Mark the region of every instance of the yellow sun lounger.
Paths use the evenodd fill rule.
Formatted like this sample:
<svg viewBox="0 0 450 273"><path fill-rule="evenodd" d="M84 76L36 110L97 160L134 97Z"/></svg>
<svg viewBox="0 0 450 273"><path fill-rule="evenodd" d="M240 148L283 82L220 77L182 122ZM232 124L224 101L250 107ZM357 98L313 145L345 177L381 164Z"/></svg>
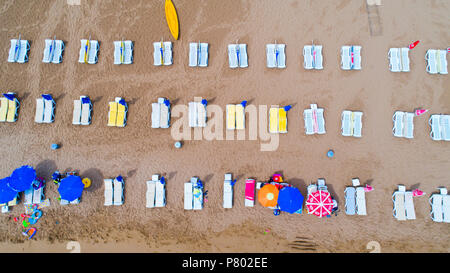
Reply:
<svg viewBox="0 0 450 273"><path fill-rule="evenodd" d="M125 105L118 103L117 106L118 106L117 113L117 117L116 126L119 127L125 127L126 123L126 113L127 111L126 102ZM120 98L116 98L116 102L118 102L122 99Z"/></svg>
<svg viewBox="0 0 450 273"><path fill-rule="evenodd" d="M0 122L6 122L7 115L8 109L8 99L4 97L1 97L0 100Z"/></svg>
<svg viewBox="0 0 450 273"><path fill-rule="evenodd" d="M269 113L269 132L272 133L277 133L279 132L278 128L279 122L279 108L270 108Z"/></svg>
<svg viewBox="0 0 450 273"><path fill-rule="evenodd" d="M284 108L279 108L279 133L287 133L287 113Z"/></svg>
<svg viewBox="0 0 450 273"><path fill-rule="evenodd" d="M227 116L227 129L230 130L234 130L236 127L236 105L232 104L230 104L226 106Z"/></svg>
<svg viewBox="0 0 450 273"><path fill-rule="evenodd" d="M244 106L241 104L237 104L236 107L236 128L237 130L241 130L245 129L245 113Z"/></svg>
<svg viewBox="0 0 450 273"><path fill-rule="evenodd" d="M19 106L18 100L15 97L14 100L9 100L8 103L7 119L5 120L8 122L13 122L17 121L17 109Z"/></svg>
<svg viewBox="0 0 450 273"><path fill-rule="evenodd" d="M117 118L118 107L118 103L116 102L109 102L109 107L108 122L107 126L116 126Z"/></svg>

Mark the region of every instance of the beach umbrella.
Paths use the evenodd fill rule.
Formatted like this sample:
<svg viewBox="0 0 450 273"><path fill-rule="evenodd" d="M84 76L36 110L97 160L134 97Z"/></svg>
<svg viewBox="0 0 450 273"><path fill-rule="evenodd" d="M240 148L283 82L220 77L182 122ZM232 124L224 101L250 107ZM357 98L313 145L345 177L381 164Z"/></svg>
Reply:
<svg viewBox="0 0 450 273"><path fill-rule="evenodd" d="M11 180L8 181L10 187L17 192L21 192L27 190L31 188L32 184L36 177L36 172L34 168L30 166L26 165L19 168L15 169L11 175Z"/></svg>
<svg viewBox="0 0 450 273"><path fill-rule="evenodd" d="M413 197L421 196L425 194L424 192L418 189L416 189L412 191L413 195Z"/></svg>
<svg viewBox="0 0 450 273"><path fill-rule="evenodd" d="M327 215L332 214L331 213L333 206L333 202L329 193L329 192L319 190L319 191L314 192L308 196L306 203L307 208L309 213L315 215L319 217L323 217Z"/></svg>
<svg viewBox="0 0 450 273"><path fill-rule="evenodd" d="M8 182L11 178L9 177L7 177L0 180L0 204L3 204L13 200L16 196L18 192L9 187Z"/></svg>
<svg viewBox="0 0 450 273"><path fill-rule="evenodd" d="M415 42L409 45L409 49L413 49L414 48L418 45L420 41L415 41Z"/></svg>
<svg viewBox="0 0 450 273"><path fill-rule="evenodd" d="M279 191L278 189L275 185L271 184L266 184L259 190L258 195L258 199L261 205L265 207L275 207L277 204L278 197Z"/></svg>
<svg viewBox="0 0 450 273"><path fill-rule="evenodd" d="M16 100L15 99L15 95L13 94L7 93L3 93L3 96L9 100L12 101Z"/></svg>
<svg viewBox="0 0 450 273"><path fill-rule="evenodd" d="M70 175L60 181L58 191L62 199L66 200L70 202L75 200L80 197L84 188L84 184L82 182L81 178L78 176L72 175Z"/></svg>
<svg viewBox="0 0 450 273"><path fill-rule="evenodd" d="M419 116L429 111L426 109L416 109L415 111L415 115L418 116Z"/></svg>
<svg viewBox="0 0 450 273"><path fill-rule="evenodd" d="M297 188L293 187L284 187L279 191L278 200L278 207L279 205L281 211L284 211L292 214L302 208L302 203L303 205L304 198L300 191Z"/></svg>

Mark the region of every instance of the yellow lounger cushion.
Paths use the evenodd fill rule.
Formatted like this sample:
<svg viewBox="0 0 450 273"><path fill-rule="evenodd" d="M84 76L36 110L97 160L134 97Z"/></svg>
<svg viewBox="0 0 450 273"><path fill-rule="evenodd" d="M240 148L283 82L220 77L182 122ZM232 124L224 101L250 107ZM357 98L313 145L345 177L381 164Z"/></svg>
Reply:
<svg viewBox="0 0 450 273"><path fill-rule="evenodd" d="M109 105L108 126L116 126L117 116L118 103L116 102L110 102Z"/></svg>
<svg viewBox="0 0 450 273"><path fill-rule="evenodd" d="M287 133L287 114L284 108L279 108L279 132L282 133Z"/></svg>
<svg viewBox="0 0 450 273"><path fill-rule="evenodd" d="M278 108L270 108L269 113L269 132L272 133L277 133L278 131Z"/></svg>
<svg viewBox="0 0 450 273"><path fill-rule="evenodd" d="M5 122L6 120L8 109L8 99L4 97L3 96L0 100L0 122Z"/></svg>
<svg viewBox="0 0 450 273"><path fill-rule="evenodd" d="M245 113L244 108L241 104L237 104L236 107L236 129L241 130L245 129Z"/></svg>
<svg viewBox="0 0 450 273"><path fill-rule="evenodd" d="M17 104L15 100L14 101L10 101L9 100L8 105L7 122L15 122L16 108Z"/></svg>
<svg viewBox="0 0 450 273"><path fill-rule="evenodd" d="M236 105L227 105L227 129L232 130L236 129L235 128L236 122Z"/></svg>
<svg viewBox="0 0 450 273"><path fill-rule="evenodd" d="M118 127L123 127L125 126L125 122L126 108L125 106L119 103L118 104L117 121L117 123L116 123Z"/></svg>

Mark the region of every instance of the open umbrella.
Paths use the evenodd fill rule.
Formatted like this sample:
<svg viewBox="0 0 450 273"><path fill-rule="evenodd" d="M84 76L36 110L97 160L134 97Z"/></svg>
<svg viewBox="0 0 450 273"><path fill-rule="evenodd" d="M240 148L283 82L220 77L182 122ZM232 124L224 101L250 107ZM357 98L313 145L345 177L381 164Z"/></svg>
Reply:
<svg viewBox="0 0 450 273"><path fill-rule="evenodd" d="M9 177L7 177L0 180L0 204L3 204L13 200L16 196L17 195L17 191L15 191L8 186L8 182L11 178Z"/></svg>
<svg viewBox="0 0 450 273"><path fill-rule="evenodd" d="M62 199L66 200L70 202L80 197L84 188L84 184L83 184L81 179L79 176L71 175L61 180L59 184L58 191Z"/></svg>
<svg viewBox="0 0 450 273"><path fill-rule="evenodd" d="M275 207L277 204L278 197L279 191L275 185L271 184L266 184L259 190L258 195L258 199L261 205L265 207Z"/></svg>
<svg viewBox="0 0 450 273"><path fill-rule="evenodd" d="M333 202L329 193L330 192L320 191L321 190L313 192L309 195L307 201L306 200L306 205L310 214L313 214L319 217L323 217L327 215L332 214L331 213L333 206Z"/></svg>
<svg viewBox="0 0 450 273"><path fill-rule="evenodd" d="M17 192L21 192L27 190L31 188L32 184L36 177L36 172L34 168L30 166L26 165L19 168L15 169L10 177L12 178L8 181L9 187L10 187Z"/></svg>
<svg viewBox="0 0 450 273"><path fill-rule="evenodd" d="M292 214L302 208L302 203L303 205L304 198L300 191L297 188L293 187L284 187L279 191L278 200L278 204L280 208L281 211L284 211Z"/></svg>

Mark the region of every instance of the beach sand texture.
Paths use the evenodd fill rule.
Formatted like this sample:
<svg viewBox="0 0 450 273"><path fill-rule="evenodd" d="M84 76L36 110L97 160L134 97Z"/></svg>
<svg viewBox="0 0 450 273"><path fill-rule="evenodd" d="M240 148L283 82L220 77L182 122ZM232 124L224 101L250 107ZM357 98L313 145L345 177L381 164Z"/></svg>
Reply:
<svg viewBox="0 0 450 273"><path fill-rule="evenodd" d="M0 252L67 252L67 241L79 241L83 252L368 252L366 245L371 241L380 242L382 252L450 252L450 230L447 224L433 222L429 217L430 207L427 198L441 186L450 187L450 147L448 142L430 140L428 118L433 113L450 113L450 81L448 75L428 75L424 58L427 48L445 49L450 39L450 2L445 0L425 1L407 0L385 1L369 16L365 0L282 1L208 0L174 0L180 23L180 38L174 42L164 17L164 1L132 0L81 1L79 6L68 5L64 0L2 0L0 4L0 89L16 92L21 104L17 123L0 123L1 177L8 176L15 168L28 164L36 167L38 175L50 180L53 171L78 170L81 176L91 178L93 185L84 192L80 205L59 206L57 188L52 182L47 182L46 195L53 202L36 225L38 231L34 240L28 241L10 215L19 216L24 210L20 204L9 214L0 216ZM254 105L294 105L288 113L288 134L281 134L278 150L262 153L259 140L224 141L218 140L184 141L183 149L175 150L170 129L151 129L151 105L159 97L167 97L176 105L187 105L196 95L224 108L226 104L247 100ZM338 217L321 219L311 215L296 216L285 213L275 217L272 212L256 203L254 208L244 207L245 179L251 177L263 182L277 170L305 195L307 186L322 176L342 209ZM368 217L348 216L344 213L344 190L355 176L376 189L366 195ZM399 222L392 215L393 202L390 197L399 184L405 184L408 190L418 187L428 194L414 199L417 220ZM396 110L412 112L417 107L430 109L429 113L414 119L414 140L392 137L392 115ZM209 198L202 211L183 211L183 186L193 176L201 177ZM146 182L156 172L166 177L167 207L159 209L145 209ZM389 71L387 54L390 47L405 47L417 39L422 42L410 53L411 73L393 73ZM325 109L326 135L305 136L302 113L312 102ZM125 205L118 207L104 207L103 180L120 174L125 178ZM340 136L342 110L364 111L362 139ZM48 92L56 99L55 122L51 125L34 123L36 97ZM73 100L87 94L93 102L92 125L79 127L72 125ZM126 128L107 127L108 102L122 96L128 103L128 119ZM340 69L340 49L342 45L362 45L362 71L344 71ZM27 65L6 63L10 40L19 36L32 42ZM303 67L302 48L312 42L323 45L324 67L322 71L306 71ZM286 44L287 69L266 69L265 45L276 41ZM245 69L228 68L227 45L237 41L248 44L249 67ZM134 40L134 64L113 66L113 41L121 39ZM189 42L209 42L209 68L192 68L188 66ZM42 64L44 39L55 37L66 44L62 64ZM97 65L78 64L80 40L90 37L100 42L99 60ZM173 66L153 67L153 41L173 41ZM230 172L238 180L234 188L234 208L226 210L222 208L223 174ZM333 159L326 158L326 152L331 148L336 152ZM54 151L50 149L51 143L61 143L61 149ZM369 19L377 29L371 34Z"/></svg>

